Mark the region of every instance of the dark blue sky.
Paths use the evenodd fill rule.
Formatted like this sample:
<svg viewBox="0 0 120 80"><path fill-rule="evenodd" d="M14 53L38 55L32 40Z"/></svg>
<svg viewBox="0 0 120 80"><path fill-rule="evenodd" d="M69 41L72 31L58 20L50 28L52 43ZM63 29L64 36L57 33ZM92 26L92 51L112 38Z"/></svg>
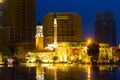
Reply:
<svg viewBox="0 0 120 80"><path fill-rule="evenodd" d="M47 13L56 11L57 12L75 12L79 14L80 17L81 15L82 21L82 30L83 40L87 39L88 37L92 37L94 40L94 26L95 14L98 12L106 12L104 11L114 12L115 16L116 25L117 35L117 44L120 43L120 34L119 36L120 32L120 0L37 0L36 2L37 6L36 10L36 14L37 18L36 16L37 21L36 19L37 22L41 21L42 23L43 19L43 18Z"/></svg>

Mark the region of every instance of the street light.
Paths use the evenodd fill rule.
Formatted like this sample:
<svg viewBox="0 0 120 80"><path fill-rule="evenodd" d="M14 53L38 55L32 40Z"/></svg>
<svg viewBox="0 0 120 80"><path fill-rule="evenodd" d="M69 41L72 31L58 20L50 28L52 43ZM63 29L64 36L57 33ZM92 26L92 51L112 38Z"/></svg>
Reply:
<svg viewBox="0 0 120 80"><path fill-rule="evenodd" d="M87 40L87 45L90 45L92 41L90 38Z"/></svg>

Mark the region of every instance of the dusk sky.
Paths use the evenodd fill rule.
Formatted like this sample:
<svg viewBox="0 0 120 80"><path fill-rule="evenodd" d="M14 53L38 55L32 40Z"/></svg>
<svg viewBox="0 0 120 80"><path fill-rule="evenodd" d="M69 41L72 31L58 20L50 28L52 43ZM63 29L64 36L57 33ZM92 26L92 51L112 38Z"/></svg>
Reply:
<svg viewBox="0 0 120 80"><path fill-rule="evenodd" d="M37 0L36 3L36 22L37 24L40 20L41 24L43 21L43 17L50 12L55 12L53 11L60 12L74 12L78 13L79 17L80 15L82 19L82 32L83 40L85 40L89 37L93 38L94 41L94 29L95 25L94 27L95 21L95 14L98 12L113 12L115 15L116 28L117 34L117 44L119 44L120 42L120 0Z"/></svg>

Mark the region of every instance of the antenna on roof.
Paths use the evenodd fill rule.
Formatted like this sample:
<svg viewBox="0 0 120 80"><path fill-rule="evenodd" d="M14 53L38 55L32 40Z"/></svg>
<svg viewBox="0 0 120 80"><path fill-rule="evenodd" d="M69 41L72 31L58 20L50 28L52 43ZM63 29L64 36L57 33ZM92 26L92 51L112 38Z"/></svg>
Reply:
<svg viewBox="0 0 120 80"><path fill-rule="evenodd" d="M56 9L54 13L54 18L56 18Z"/></svg>

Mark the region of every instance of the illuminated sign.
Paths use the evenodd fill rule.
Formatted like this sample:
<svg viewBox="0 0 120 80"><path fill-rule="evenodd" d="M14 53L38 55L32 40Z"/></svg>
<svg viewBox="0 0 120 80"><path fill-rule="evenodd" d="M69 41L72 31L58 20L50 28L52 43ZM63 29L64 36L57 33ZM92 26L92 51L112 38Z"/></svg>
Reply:
<svg viewBox="0 0 120 80"><path fill-rule="evenodd" d="M68 19L68 16L57 16L57 19L66 20Z"/></svg>

